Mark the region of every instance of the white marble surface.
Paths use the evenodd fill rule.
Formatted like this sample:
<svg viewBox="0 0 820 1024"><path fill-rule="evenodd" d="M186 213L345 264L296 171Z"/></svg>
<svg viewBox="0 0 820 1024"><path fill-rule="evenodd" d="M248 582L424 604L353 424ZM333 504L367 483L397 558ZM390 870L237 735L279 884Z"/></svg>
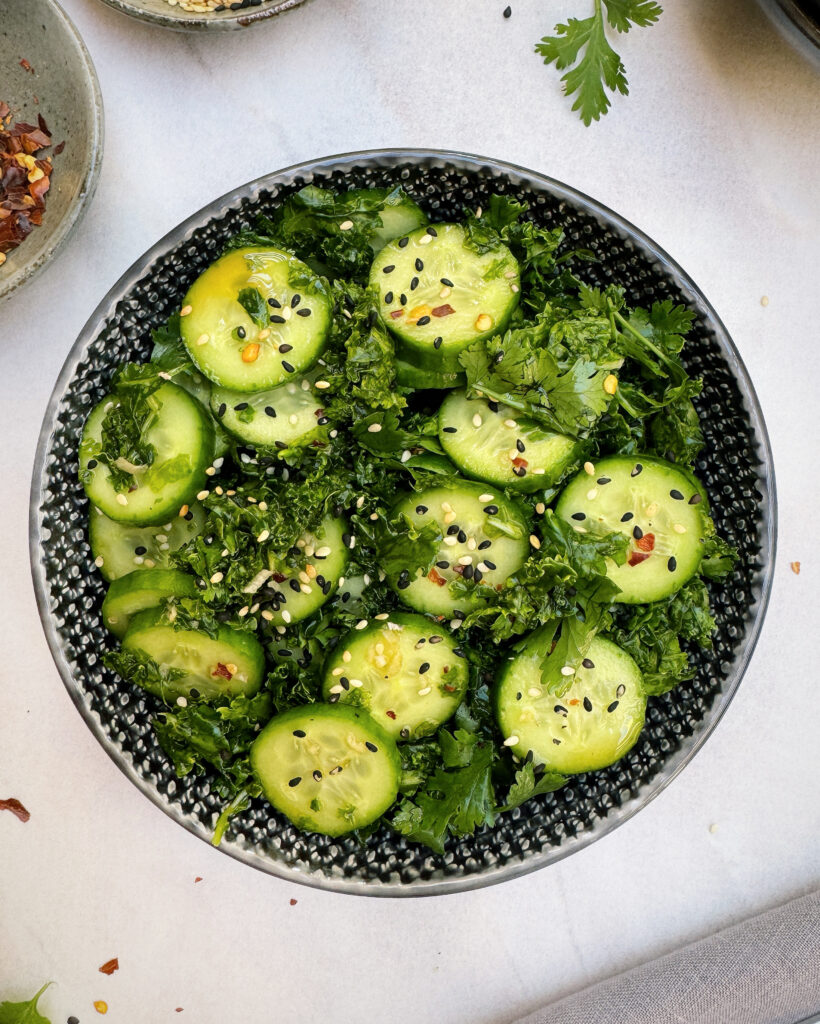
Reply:
<svg viewBox="0 0 820 1024"><path fill-rule="evenodd" d="M600 124L585 130L558 92L556 76L529 51L560 15L584 12L588 0L512 0L513 18L500 17L506 0L314 0L278 22L229 36L191 38L141 26L93 0L65 0L96 61L106 105L107 144L99 192L73 243L40 278L0 307L0 473L6 496L0 508L4 584L0 589L0 796L18 796L32 812L28 825L0 813L0 998L30 994L47 978L55 982L40 1004L57 1024L73 1013L85 1024L97 1018L91 1001L106 999L112 1024L185 1020L206 1024L255 1020L345 1024L364 1019L402 1024L503 1024L525 1010L820 884L817 659L817 456L818 76L779 40L751 0L671 0L659 25L621 41L634 92ZM374 900L326 894L260 875L190 837L138 794L99 748L68 699L45 646L30 584L27 548L28 488L36 438L52 385L72 341L99 299L136 257L183 218L234 185L294 161L354 149L394 145L453 148L499 156L556 175L617 209L672 253L702 286L733 335L756 384L772 436L780 500L780 555L768 620L744 683L716 733L675 783L636 818L600 842L552 868L488 890L427 900ZM110 978L96 969L114 955L122 967Z"/></svg>

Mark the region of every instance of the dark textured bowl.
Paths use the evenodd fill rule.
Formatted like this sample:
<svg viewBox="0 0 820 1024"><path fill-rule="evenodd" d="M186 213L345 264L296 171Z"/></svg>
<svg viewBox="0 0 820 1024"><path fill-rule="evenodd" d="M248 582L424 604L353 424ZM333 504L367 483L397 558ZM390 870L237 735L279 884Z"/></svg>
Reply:
<svg viewBox="0 0 820 1024"><path fill-rule="evenodd" d="M636 746L618 764L599 772L574 777L564 789L502 816L494 828L450 844L444 857L408 843L384 827L365 843L300 833L261 800L235 820L220 849L246 863L278 876L337 891L390 896L446 893L503 881L556 861L609 832L648 803L695 754L726 709L749 662L763 619L774 567L775 493L771 453L758 401L736 348L700 290L662 250L623 219L577 191L536 173L504 163L456 153L400 150L350 154L291 167L230 192L183 223L141 258L108 293L83 330L63 368L46 412L35 465L31 501L31 561L42 623L62 680L91 730L124 773L170 817L208 841L220 807L205 777L177 780L148 723L153 700L121 682L100 664L101 653L112 644L99 618L104 585L93 566L86 538L87 502L77 479L77 450L84 418L106 391L114 368L123 360L148 358L151 331L176 309L190 282L219 254L227 234L252 224L254 216L311 181L339 189L401 183L437 218L459 217L465 204L475 208L496 191L528 199L535 221L565 226L570 242L595 250L601 262L587 265L589 278L601 283L617 279L637 305L668 297L688 305L698 316L685 360L691 373L704 376L705 388L698 402L707 444L697 469L713 500L718 528L742 553L737 569L727 583L710 587L718 626L713 650L697 654L697 677L673 694L650 700L645 729Z"/></svg>
<svg viewBox="0 0 820 1024"><path fill-rule="evenodd" d="M820 70L820 0L758 0L772 22L784 38L802 53L816 68Z"/></svg>
<svg viewBox="0 0 820 1024"><path fill-rule="evenodd" d="M226 9L219 12L195 12L186 10L178 5L173 6L165 0L102 0L109 6L125 14L151 24L179 31L220 31L251 27L302 4L307 0L263 0L255 5L231 11L231 0L224 0Z"/></svg>
<svg viewBox="0 0 820 1024"><path fill-rule="evenodd" d="M13 121L36 122L38 113L43 116L52 135L54 145L65 142L63 153L53 157L54 170L42 222L8 257L0 269L0 300L41 270L67 240L85 212L96 188L102 160L103 142L103 106L94 65L74 25L55 0L0 0L0 66L3 70L0 98L12 107ZM33 69L28 73L20 63L23 57ZM53 154L51 148L42 155Z"/></svg>

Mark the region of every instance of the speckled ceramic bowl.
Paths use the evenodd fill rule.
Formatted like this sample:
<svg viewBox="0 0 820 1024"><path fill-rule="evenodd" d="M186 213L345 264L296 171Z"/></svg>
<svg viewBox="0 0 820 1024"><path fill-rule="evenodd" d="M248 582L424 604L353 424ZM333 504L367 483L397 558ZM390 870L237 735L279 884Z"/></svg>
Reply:
<svg viewBox="0 0 820 1024"><path fill-rule="evenodd" d="M820 71L820 3L816 0L759 0L761 5L781 35L803 54L806 59L813 63L816 69Z"/></svg>
<svg viewBox="0 0 820 1024"><path fill-rule="evenodd" d="M97 185L103 150L103 106L95 69L85 46L72 22L55 0L0 0L0 98L11 107L14 121L37 122L38 113L43 116L51 132L54 146L65 140L64 151L53 158L54 169L42 223L10 254L0 269L0 301L45 266L71 234L87 208ZM19 62L24 59L33 68L29 73Z"/></svg>
<svg viewBox="0 0 820 1024"><path fill-rule="evenodd" d="M252 4L237 10L231 10L231 0L224 0L226 10L206 13L186 10L177 3L172 6L167 0L102 0L109 6L125 14L155 25L180 31L215 31L248 28L301 5L307 0L253 0Z"/></svg>
<svg viewBox="0 0 820 1024"><path fill-rule="evenodd" d="M565 788L501 816L494 827L449 844L443 857L408 842L383 827L362 845L354 839L302 834L261 799L233 821L220 849L249 865L288 879L342 892L388 896L439 894L499 882L557 861L607 833L641 809L678 774L712 732L740 683L762 624L774 568L775 494L771 454L757 398L737 350L702 292L664 251L621 217L566 185L513 165L462 154L400 150L351 154L298 165L267 176L225 195L181 224L136 262L101 302L82 331L58 379L44 421L34 470L31 505L31 553L34 581L44 629L62 679L93 734L129 779L170 817L207 842L221 806L206 777L177 779L150 728L150 717L159 707L148 695L124 684L101 664L101 654L113 644L99 617L105 585L94 568L86 537L88 504L77 477L77 453L84 419L107 390L114 369L125 359L146 360L150 351L150 331L177 309L190 284L221 251L227 238L307 183L341 189L402 184L435 219L450 219L487 202L493 192L511 194L530 203L529 216L541 224L564 227L570 244L593 249L599 262L585 264L584 276L598 285L617 279L635 305L668 298L687 305L697 316L684 359L690 372L705 379L698 405L707 444L696 468L712 499L718 529L741 553L732 577L710 588L717 625L713 649L696 653L697 677L671 694L649 700L645 730L634 747L619 763L601 771L573 777Z"/></svg>

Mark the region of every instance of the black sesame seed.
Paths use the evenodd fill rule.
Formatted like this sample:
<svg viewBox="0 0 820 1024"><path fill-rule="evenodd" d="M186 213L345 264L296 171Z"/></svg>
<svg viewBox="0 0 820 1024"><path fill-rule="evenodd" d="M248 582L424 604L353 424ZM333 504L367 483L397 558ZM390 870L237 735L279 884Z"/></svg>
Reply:
<svg viewBox="0 0 820 1024"><path fill-rule="evenodd" d="M324 596L328 596L332 588L332 584L330 581L326 581L326 582L320 585Z"/></svg>
<svg viewBox="0 0 820 1024"><path fill-rule="evenodd" d="M626 512L621 518L620 522L627 522L634 518L634 514L631 512Z"/></svg>
<svg viewBox="0 0 820 1024"><path fill-rule="evenodd" d="M633 468L630 475L634 477L640 474L643 468L642 464L638 463Z"/></svg>
<svg viewBox="0 0 820 1024"><path fill-rule="evenodd" d="M384 300L385 304L390 304L393 300L393 291L389 291L384 295Z"/></svg>
<svg viewBox="0 0 820 1024"><path fill-rule="evenodd" d="M615 711L619 704L619 700L615 700L609 704L607 708L607 712L611 713Z"/></svg>
<svg viewBox="0 0 820 1024"><path fill-rule="evenodd" d="M669 492L671 497L675 500L683 500L684 498L683 494L677 489L673 489Z"/></svg>
<svg viewBox="0 0 820 1024"><path fill-rule="evenodd" d="M504 354L503 350L499 350L499 351L496 355L494 360L496 364L500 364L504 358Z"/></svg>
<svg viewBox="0 0 820 1024"><path fill-rule="evenodd" d="M441 278L440 281L444 286L449 287L454 287L453 283L450 279L446 278Z"/></svg>
<svg viewBox="0 0 820 1024"><path fill-rule="evenodd" d="M689 500L688 504L695 505L699 504L702 500L702 496L699 494L694 494Z"/></svg>
<svg viewBox="0 0 820 1024"><path fill-rule="evenodd" d="M291 303L291 307L295 309L301 301L301 294L296 293L292 296Z"/></svg>
<svg viewBox="0 0 820 1024"><path fill-rule="evenodd" d="M350 681L348 677L342 676L339 681L344 690L349 690L350 686Z"/></svg>
<svg viewBox="0 0 820 1024"><path fill-rule="evenodd" d="M429 670L430 666L430 662L423 662L419 667L419 674L425 674Z"/></svg>
<svg viewBox="0 0 820 1024"><path fill-rule="evenodd" d="M87 468L92 469L93 469L98 465L98 461L95 459L90 459L87 464Z"/></svg>
<svg viewBox="0 0 820 1024"><path fill-rule="evenodd" d="M297 729L293 731L293 735L298 738L304 738L307 734L302 730Z"/></svg>
<svg viewBox="0 0 820 1024"><path fill-rule="evenodd" d="M408 738L410 734L409 729L405 727L400 730L400 737L404 739Z"/></svg>
<svg viewBox="0 0 820 1024"><path fill-rule="evenodd" d="M301 777L295 777L290 779L288 783L289 787L293 788L299 785L302 780Z"/></svg>
<svg viewBox="0 0 820 1024"><path fill-rule="evenodd" d="M453 433L457 432L457 428L455 427L443 427L443 432L449 433Z"/></svg>
<svg viewBox="0 0 820 1024"><path fill-rule="evenodd" d="M135 549L135 555L140 556L145 555L148 549L144 546L137 546Z"/></svg>
<svg viewBox="0 0 820 1024"><path fill-rule="evenodd" d="M495 563L489 560L485 559L484 563L487 567L488 570L495 570L497 567Z"/></svg>
<svg viewBox="0 0 820 1024"><path fill-rule="evenodd" d="M450 563L445 560L441 560L436 562L436 566L441 569L447 569L450 567Z"/></svg>
<svg viewBox="0 0 820 1024"><path fill-rule="evenodd" d="M461 648L454 648L453 652L457 657L462 658L466 657L464 650ZM431 638L431 642L433 642L432 640Z"/></svg>
<svg viewBox="0 0 820 1024"><path fill-rule="evenodd" d="M433 237L437 237L437 232L433 227L429 227L426 229L426 233Z"/></svg>
<svg viewBox="0 0 820 1024"><path fill-rule="evenodd" d="M498 403L494 401L488 401L488 406L491 412L498 413L499 409Z"/></svg>
<svg viewBox="0 0 820 1024"><path fill-rule="evenodd" d="M571 519L578 521L582 521L586 519L585 513L581 512L576 513L572 514Z"/></svg>
<svg viewBox="0 0 820 1024"><path fill-rule="evenodd" d="M606 477L602 477L597 479L597 483L600 485L605 485L611 482L611 478Z"/></svg>
<svg viewBox="0 0 820 1024"><path fill-rule="evenodd" d="M218 417L223 417L227 409L227 405L224 402L219 405L217 412Z"/></svg>
<svg viewBox="0 0 820 1024"><path fill-rule="evenodd" d="M616 696L619 697L623 696L625 692L625 688L624 684L620 684L617 689L616 692Z"/></svg>
<svg viewBox="0 0 820 1024"><path fill-rule="evenodd" d="M395 268L395 267L396 266L391 264L383 268L383 272L384 274L388 274L392 272Z"/></svg>
<svg viewBox="0 0 820 1024"><path fill-rule="evenodd" d="M286 354L292 350L293 346L289 344L285 343L281 345L280 344L279 349L280 353Z"/></svg>
<svg viewBox="0 0 820 1024"><path fill-rule="evenodd" d="M559 745L561 744L561 740L557 738L553 738L553 742L555 745Z"/></svg>
<svg viewBox="0 0 820 1024"><path fill-rule="evenodd" d="M297 580L291 579L289 583L290 588L295 592L300 592L300 586Z"/></svg>
<svg viewBox="0 0 820 1024"><path fill-rule="evenodd" d="M352 539L352 535L348 533L343 533L342 538L343 542L346 547L350 547L350 543Z"/></svg>
<svg viewBox="0 0 820 1024"><path fill-rule="evenodd" d="M676 571L677 565L676 559L673 555L668 559L667 566L669 571L672 572Z"/></svg>
<svg viewBox="0 0 820 1024"><path fill-rule="evenodd" d="M516 700L519 701L522 699L522 694L520 691L516 693Z"/></svg>
<svg viewBox="0 0 820 1024"><path fill-rule="evenodd" d="M419 278L415 276L411 279L410 288L411 291L415 290L418 286L419 282Z"/></svg>
<svg viewBox="0 0 820 1024"><path fill-rule="evenodd" d="M270 306L274 308L281 308L281 304L276 298L270 297L267 301Z"/></svg>
<svg viewBox="0 0 820 1024"><path fill-rule="evenodd" d="M453 524L448 527L446 535L449 536L456 536L459 532L460 528L457 524Z"/></svg>
<svg viewBox="0 0 820 1024"><path fill-rule="evenodd" d="M321 426L326 425L330 422L328 417L322 416L317 419L317 425Z"/></svg>
<svg viewBox="0 0 820 1024"><path fill-rule="evenodd" d="M407 303L407 298L406 296L403 292L400 296L400 302L401 306L405 306Z"/></svg>
<svg viewBox="0 0 820 1024"><path fill-rule="evenodd" d="M337 766L330 770L329 774L332 775L336 775L342 772L343 770L342 766L341 765L337 765Z"/></svg>
<svg viewBox="0 0 820 1024"><path fill-rule="evenodd" d="M484 513L491 515L496 515L498 512L498 506L494 504L490 504L483 508Z"/></svg>
<svg viewBox="0 0 820 1024"><path fill-rule="evenodd" d="M485 550L492 546L492 542L489 540L483 540L478 546L478 550ZM485 563L488 564L490 563Z"/></svg>
<svg viewBox="0 0 820 1024"><path fill-rule="evenodd" d="M465 531L459 530L460 531L456 534L458 542L463 544L467 542L467 535Z"/></svg>
<svg viewBox="0 0 820 1024"><path fill-rule="evenodd" d="M473 566L469 564L463 567L462 574L463 579L472 579L477 573Z"/></svg>
<svg viewBox="0 0 820 1024"><path fill-rule="evenodd" d="M416 258L415 263L415 269L419 272L423 271L424 266L423 262L420 258Z"/></svg>
<svg viewBox="0 0 820 1024"><path fill-rule="evenodd" d="M286 443L279 440L275 440L274 444L277 449L282 450L287 449L288 445Z"/></svg>
<svg viewBox="0 0 820 1024"><path fill-rule="evenodd" d="M422 504L417 505L415 510L418 515L424 515L428 511L428 507Z"/></svg>
<svg viewBox="0 0 820 1024"><path fill-rule="evenodd" d="M504 9L503 13L503 17L506 19L510 19L512 13L511 8L512 7L508 6Z"/></svg>
<svg viewBox="0 0 820 1024"><path fill-rule="evenodd" d="M282 657L286 658L291 657L293 652L289 649L285 648L280 648L277 653Z"/></svg>
<svg viewBox="0 0 820 1024"><path fill-rule="evenodd" d="M234 411L240 412L249 407L249 402L241 402L234 406Z"/></svg>
<svg viewBox="0 0 820 1024"><path fill-rule="evenodd" d="M318 782L323 778L321 770L315 769L312 774L314 780Z"/></svg>
<svg viewBox="0 0 820 1024"><path fill-rule="evenodd" d="M272 315L270 318L271 322L277 324L283 324L287 322L284 317L280 315Z"/></svg>
<svg viewBox="0 0 820 1024"><path fill-rule="evenodd" d="M524 444L521 439L517 439L516 444L517 449L520 453L524 453L526 449Z"/></svg>
<svg viewBox="0 0 820 1024"><path fill-rule="evenodd" d="M584 697L583 705L585 710L588 712L592 712L592 703L588 697Z"/></svg>
<svg viewBox="0 0 820 1024"><path fill-rule="evenodd" d="M402 248L406 247L409 241L409 237L405 237L401 239L400 239L398 243L399 247Z"/></svg>
<svg viewBox="0 0 820 1024"><path fill-rule="evenodd" d="M443 342L443 338L442 337L438 337L433 341L433 345L435 349L439 349L441 346Z"/></svg>
<svg viewBox="0 0 820 1024"><path fill-rule="evenodd" d="M554 707L554 713L566 715L568 714L567 708L557 703Z"/></svg>
<svg viewBox="0 0 820 1024"><path fill-rule="evenodd" d="M425 315L418 319L417 326L424 326L428 324L431 320L430 316Z"/></svg>
<svg viewBox="0 0 820 1024"><path fill-rule="evenodd" d="M584 658L582 661L582 666L587 669L593 669L595 666L592 660L588 658Z"/></svg>
<svg viewBox="0 0 820 1024"><path fill-rule="evenodd" d="M339 701L340 697L339 693L329 694L328 701L330 703L335 703ZM331 771L330 774L334 774L334 771Z"/></svg>
<svg viewBox="0 0 820 1024"><path fill-rule="evenodd" d="M526 474L526 469L523 467L515 467L513 471L516 476L523 478Z"/></svg>
<svg viewBox="0 0 820 1024"><path fill-rule="evenodd" d="M283 368L286 372L291 373L295 372L293 365L288 362L283 360L281 364Z"/></svg>
<svg viewBox="0 0 820 1024"><path fill-rule="evenodd" d="M79 1024L79 1020L76 1016L72 1015L67 1020L66 1024ZM218 7L213 10L217 11L221 8ZM222 9L224 9L224 5L222 5Z"/></svg>
<svg viewBox="0 0 820 1024"><path fill-rule="evenodd" d="M240 326L237 329L237 334L238 338L243 339L246 337L246 332L244 327Z"/></svg>
<svg viewBox="0 0 820 1024"><path fill-rule="evenodd" d="M378 747L370 741L365 741L365 745L368 750L374 753L378 751Z"/></svg>
<svg viewBox="0 0 820 1024"><path fill-rule="evenodd" d="M636 525L633 529L632 533L634 538L639 541L643 536L643 532L641 528Z"/></svg>

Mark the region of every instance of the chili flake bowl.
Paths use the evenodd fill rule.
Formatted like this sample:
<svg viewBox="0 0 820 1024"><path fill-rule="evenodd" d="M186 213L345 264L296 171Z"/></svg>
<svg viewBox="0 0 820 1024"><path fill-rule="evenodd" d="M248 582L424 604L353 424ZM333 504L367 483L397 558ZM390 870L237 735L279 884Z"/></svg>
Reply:
<svg viewBox="0 0 820 1024"><path fill-rule="evenodd" d="M77 477L77 452L85 417L107 390L113 370L125 359L146 360L151 349L150 332L175 311L192 280L220 253L227 235L252 225L255 217L310 182L339 190L400 184L435 218L449 219L485 203L493 192L511 194L530 203L529 216L541 224L564 226L569 242L593 250L599 262L586 264L585 275L599 286L616 277L636 305L669 298L687 305L697 316L684 360L690 373L705 380L698 402L706 444L696 470L712 498L718 531L741 552L735 573L710 589L717 625L713 650L696 652L696 678L668 695L650 699L644 733L623 760L601 771L572 777L566 787L501 816L493 828L450 843L444 856L410 843L383 826L362 845L354 838L302 834L261 799L234 819L219 849L247 864L280 877L331 890L367 895L402 896L440 894L492 884L541 868L579 850L629 819L673 780L711 734L740 684L762 626L774 569L776 508L773 464L765 426L755 392L735 346L702 292L664 251L621 217L570 187L535 172L498 161L457 153L414 150L382 150L344 155L293 166L250 183L218 199L172 231L136 262L101 302L79 336L58 379L45 416L34 469L30 514L31 562L40 615L55 662L72 699L101 745L130 780L173 820L208 842L221 807L205 776L178 779L153 734L149 717L161 708L150 696L124 684L101 664L101 655L112 643L99 616L105 585L94 568L86 536L88 503Z"/></svg>
<svg viewBox="0 0 820 1024"><path fill-rule="evenodd" d="M248 28L301 5L306 0L245 0L242 6L238 7L230 0L220 3L224 10L188 10L183 5L183 0L175 0L173 4L167 0L102 0L110 7L134 18L163 27L179 31L215 31ZM190 6L200 6L199 0L184 0ZM201 7L208 7L207 0L201 0Z"/></svg>
<svg viewBox="0 0 820 1024"><path fill-rule="evenodd" d="M0 67L4 68L0 98L10 106L13 122L36 122L39 113L45 120L55 147L64 141L64 150L53 158L54 167L41 226L35 227L0 267L0 301L42 269L68 239L86 211L96 189L103 153L103 107L96 72L87 50L73 23L55 0L0 0ZM53 153L53 147L38 155L47 156Z"/></svg>

